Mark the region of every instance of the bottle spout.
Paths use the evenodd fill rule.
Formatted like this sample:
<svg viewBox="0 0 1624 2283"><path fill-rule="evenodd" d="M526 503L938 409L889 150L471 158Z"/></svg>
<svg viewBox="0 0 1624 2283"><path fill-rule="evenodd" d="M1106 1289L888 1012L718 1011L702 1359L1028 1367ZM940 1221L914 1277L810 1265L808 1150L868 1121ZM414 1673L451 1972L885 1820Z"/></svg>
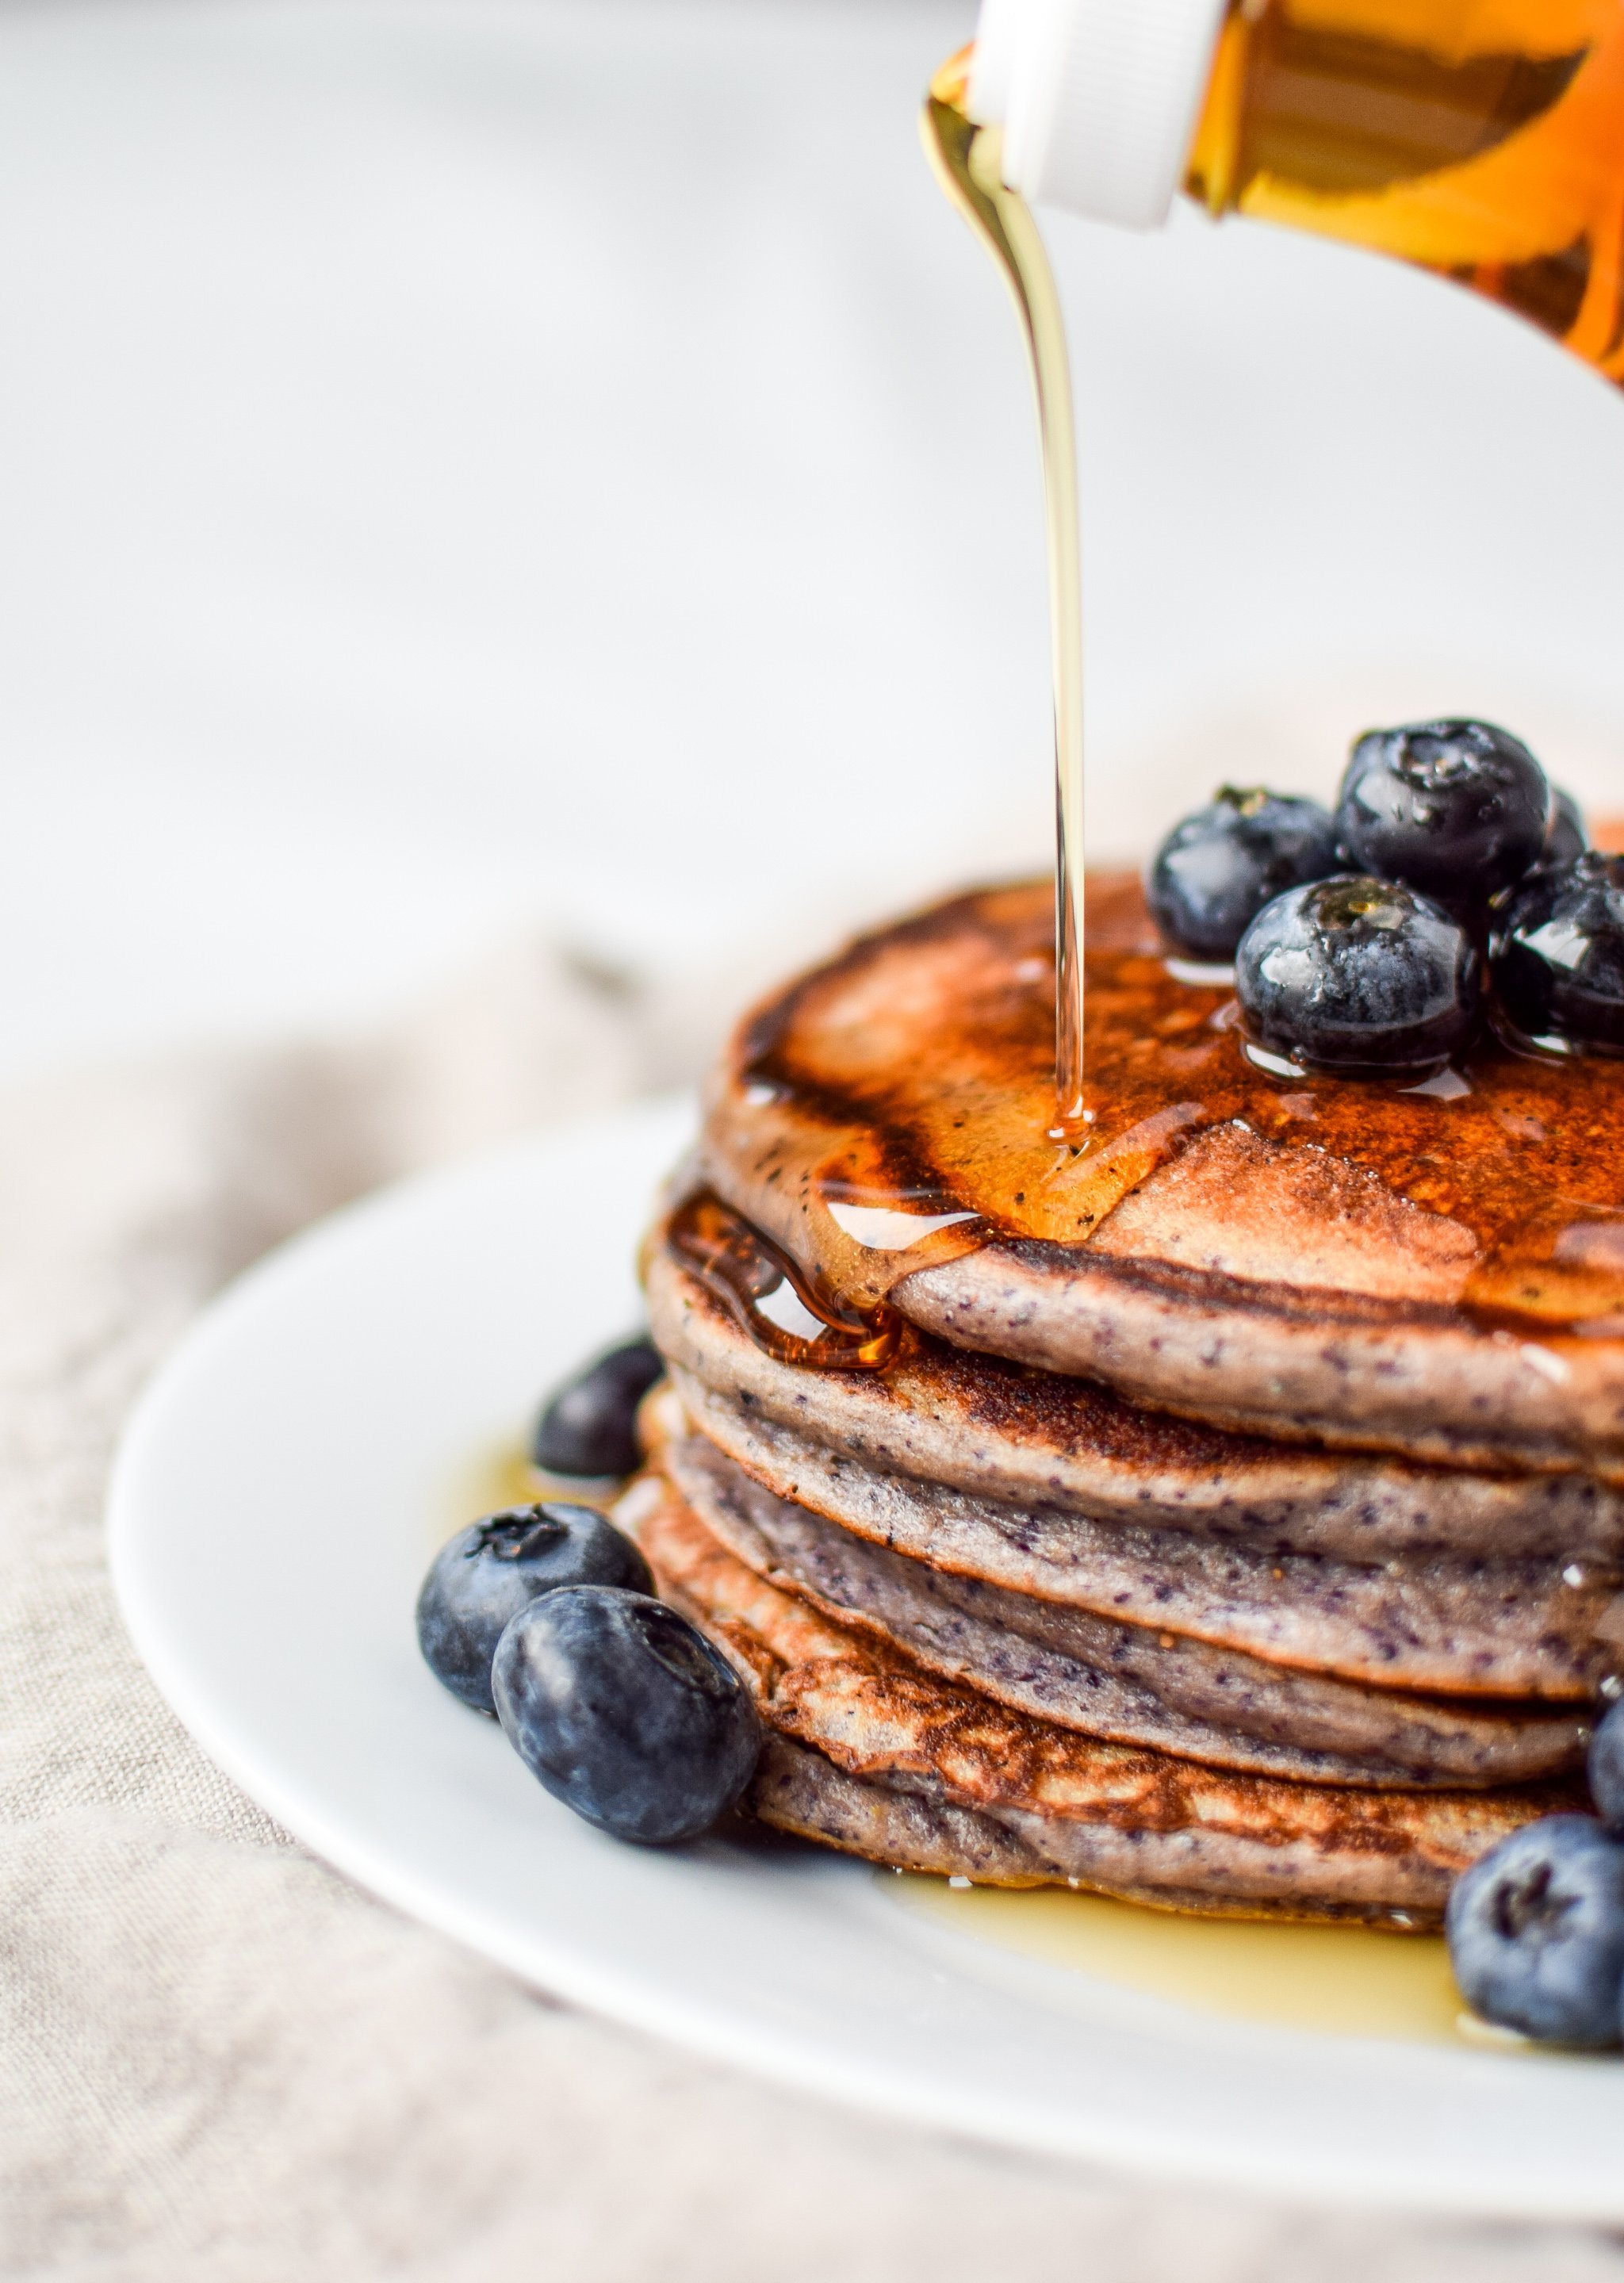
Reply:
<svg viewBox="0 0 1624 2283"><path fill-rule="evenodd" d="M1050 204L1129 228L1155 229L1164 225L1183 179L1228 0L983 0L968 78L966 111L977 123L1002 125L1003 181L1031 204Z"/></svg>

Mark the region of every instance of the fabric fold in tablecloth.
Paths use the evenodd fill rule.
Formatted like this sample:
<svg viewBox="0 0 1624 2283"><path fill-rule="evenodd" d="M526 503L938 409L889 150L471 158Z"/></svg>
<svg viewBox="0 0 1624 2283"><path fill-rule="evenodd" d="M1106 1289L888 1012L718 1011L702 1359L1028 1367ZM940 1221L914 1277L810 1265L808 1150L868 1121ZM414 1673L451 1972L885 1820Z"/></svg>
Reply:
<svg viewBox="0 0 1624 2283"><path fill-rule="evenodd" d="M553 2005L368 1899L293 1845L197 1751L155 1694L118 1625L105 1572L100 1508L118 1427L142 1384L210 1293L276 1239L379 1180L514 1131L618 1103L696 1068L741 979L659 991L536 945L519 949L387 1035L207 1053L34 1081L0 1099L0 2274L71 2283L359 2283L375 2277L705 2283L968 2283L1015 2275L1189 2283L1384 2282L1592 2283L1624 2276L1624 2248L1594 2233L1449 2227L1286 2211L1250 2200L1024 2159L822 2108Z"/></svg>

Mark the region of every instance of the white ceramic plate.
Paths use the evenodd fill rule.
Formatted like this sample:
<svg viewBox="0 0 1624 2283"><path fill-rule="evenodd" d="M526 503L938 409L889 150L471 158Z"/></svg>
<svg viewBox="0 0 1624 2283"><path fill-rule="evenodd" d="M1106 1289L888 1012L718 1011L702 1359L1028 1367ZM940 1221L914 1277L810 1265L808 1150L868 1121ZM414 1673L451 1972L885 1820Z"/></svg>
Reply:
<svg viewBox="0 0 1624 2283"><path fill-rule="evenodd" d="M691 1113L668 1103L597 1121L402 1186L341 1213L255 1267L210 1309L144 1400L127 1434L111 1498L112 1562L124 1616L160 1687L201 1744L290 1830L367 1888L536 1983L716 2057L845 2100L1011 2143L1306 2193L1467 2210L1624 2219L1624 2068L1615 2063L1304 2033L1222 2019L1015 1954L898 1905L900 1882L818 1851L709 1843L669 1854L618 1846L543 1795L496 1729L446 1696L417 1658L411 1609L428 1553L458 1520L454 1489L475 1459L519 1435L542 1390L593 1345L636 1321L631 1253L653 1182L678 1151Z"/></svg>

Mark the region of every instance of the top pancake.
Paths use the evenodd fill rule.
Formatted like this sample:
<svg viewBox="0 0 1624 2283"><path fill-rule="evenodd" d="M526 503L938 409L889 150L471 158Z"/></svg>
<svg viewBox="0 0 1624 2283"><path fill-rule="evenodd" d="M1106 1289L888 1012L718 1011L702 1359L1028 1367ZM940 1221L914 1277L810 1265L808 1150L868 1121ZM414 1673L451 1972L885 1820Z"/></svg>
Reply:
<svg viewBox="0 0 1624 2283"><path fill-rule="evenodd" d="M850 1311L891 1306L957 1345L1102 1380L1137 1401L1270 1437L1391 1450L1472 1467L1581 1468L1624 1481L1624 1064L1532 1062L1485 1043L1441 1095L1353 1080L1272 1079L1243 1056L1229 991L1181 984L1168 973L1133 880L1095 882L1088 909L1086 1066L1097 1141L1081 1153L1050 1142L1053 994L1051 892L1047 882L961 897L856 942L751 1012L732 1039L712 1092L698 1170L704 1180L791 1256L814 1299Z"/></svg>

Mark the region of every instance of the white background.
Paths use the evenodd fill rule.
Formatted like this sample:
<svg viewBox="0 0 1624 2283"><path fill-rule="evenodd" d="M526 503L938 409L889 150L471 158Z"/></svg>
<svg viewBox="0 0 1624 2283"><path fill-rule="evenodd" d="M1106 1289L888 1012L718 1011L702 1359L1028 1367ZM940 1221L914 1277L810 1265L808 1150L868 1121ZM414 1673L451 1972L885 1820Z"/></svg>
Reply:
<svg viewBox="0 0 1624 2283"><path fill-rule="evenodd" d="M953 0L447 0L447 4L53 3L0 15L0 1072L188 1035L347 1019L399 1001L433 974L539 921L602 955L682 962L814 912L836 924L933 884L1043 858L1050 811L1042 562L1033 438L1015 333L990 267L933 190L914 136L921 83L971 21ZM1624 811L1624 404L1530 331L1456 291L1362 256L1190 214L1154 240L1052 222L1078 366L1089 601L1091 843L1101 854L1140 849L1222 775L1326 791L1354 730L1425 709L1500 716L1591 803Z"/></svg>

